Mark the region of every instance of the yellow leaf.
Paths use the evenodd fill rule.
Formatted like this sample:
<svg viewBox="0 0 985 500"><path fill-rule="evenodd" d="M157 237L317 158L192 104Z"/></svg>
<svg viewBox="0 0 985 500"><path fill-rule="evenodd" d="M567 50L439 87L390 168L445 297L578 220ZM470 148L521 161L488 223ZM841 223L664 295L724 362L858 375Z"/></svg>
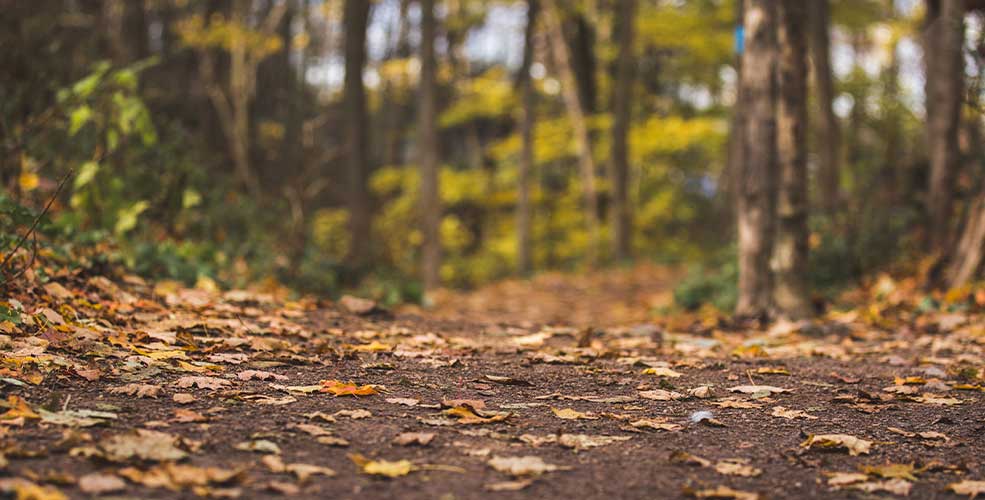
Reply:
<svg viewBox="0 0 985 500"><path fill-rule="evenodd" d="M682 376L682 374L673 370L669 368L663 367L654 367L645 369L640 373L647 375L655 375L660 377L664 377L675 378Z"/></svg>
<svg viewBox="0 0 985 500"><path fill-rule="evenodd" d="M552 412L559 418L567 420L592 419L593 420L599 418L593 414L580 412L570 408L562 409L551 408Z"/></svg>
<svg viewBox="0 0 985 500"><path fill-rule="evenodd" d="M391 461L379 460L371 460L360 454L350 454L349 457L365 474L378 475L394 478L404 476L415 470L415 466L408 460Z"/></svg>
<svg viewBox="0 0 985 500"><path fill-rule="evenodd" d="M460 405L446 410L442 413L446 415L458 418L459 424L481 424L505 421L512 413L486 412L482 412L468 405Z"/></svg>
<svg viewBox="0 0 985 500"><path fill-rule="evenodd" d="M14 395L8 396L6 406L10 409L0 416L0 420L13 420L18 418L33 419L40 419L40 416L32 410L26 401L21 397Z"/></svg>
<svg viewBox="0 0 985 500"><path fill-rule="evenodd" d="M365 385L359 386L352 382L342 382L338 380L321 380L322 387L319 392L331 393L335 396L368 396L378 394L378 392L372 385Z"/></svg>
<svg viewBox="0 0 985 500"><path fill-rule="evenodd" d="M19 186L22 191L26 192L31 191L37 188L39 184L39 177L36 173L32 172L22 172L19 178Z"/></svg>

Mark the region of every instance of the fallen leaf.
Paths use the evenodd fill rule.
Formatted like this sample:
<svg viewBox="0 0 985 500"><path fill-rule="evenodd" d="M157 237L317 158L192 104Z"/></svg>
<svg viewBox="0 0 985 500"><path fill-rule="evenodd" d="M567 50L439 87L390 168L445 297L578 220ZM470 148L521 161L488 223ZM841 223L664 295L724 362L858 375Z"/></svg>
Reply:
<svg viewBox="0 0 985 500"><path fill-rule="evenodd" d="M671 453L669 460L671 463L696 466L707 467L711 465L711 461L681 450L678 450Z"/></svg>
<svg viewBox="0 0 985 500"><path fill-rule="evenodd" d="M222 378L202 376L187 376L179 378L176 382L176 386L180 388L189 388L196 387L203 389L219 390L230 386L231 382Z"/></svg>
<svg viewBox="0 0 985 500"><path fill-rule="evenodd" d="M258 440L254 440L242 442L235 445L234 448L241 451L246 451L262 453L277 454L281 453L279 446L275 443L268 440L260 439Z"/></svg>
<svg viewBox="0 0 985 500"><path fill-rule="evenodd" d="M731 487L721 486L711 489L694 490L686 489L686 494L695 498L723 499L746 500L760 500L760 495L756 493L732 489Z"/></svg>
<svg viewBox="0 0 985 500"><path fill-rule="evenodd" d="M157 385L134 383L109 389L109 392L115 394L120 394L142 398L156 398L159 394L162 388L161 386Z"/></svg>
<svg viewBox="0 0 985 500"><path fill-rule="evenodd" d="M758 476L762 473L761 469L751 466L748 459L735 458L719 461L715 466L715 470L721 474L748 477L754 477Z"/></svg>
<svg viewBox="0 0 985 500"><path fill-rule="evenodd" d="M745 394L756 395L762 394L769 395L780 393L791 392L791 390L774 386L764 385L742 385L729 388L729 392L736 392Z"/></svg>
<svg viewBox="0 0 985 500"><path fill-rule="evenodd" d="M243 381L256 380L260 380L264 381L269 380L275 380L284 381L288 380L288 377L271 372L255 370L246 370L238 373L237 378Z"/></svg>
<svg viewBox="0 0 985 500"><path fill-rule="evenodd" d="M653 367L642 370L641 374L648 375L654 375L660 377L677 378L682 376L683 374L666 367Z"/></svg>
<svg viewBox="0 0 985 500"><path fill-rule="evenodd" d="M561 434L557 439L557 443L561 446L568 448L572 448L575 452L587 449L609 445L614 443L626 441L632 438L628 436L614 436L596 435L574 434Z"/></svg>
<svg viewBox="0 0 985 500"><path fill-rule="evenodd" d="M969 499L973 499L980 495L985 495L985 481L979 480L964 480L954 483L950 483L947 488L956 494L961 495L968 495Z"/></svg>
<svg viewBox="0 0 985 500"><path fill-rule="evenodd" d="M554 408L552 407L551 409L555 416L561 419L570 420L594 420L600 418L591 413L583 413L570 408L560 409Z"/></svg>
<svg viewBox="0 0 985 500"><path fill-rule="evenodd" d="M196 401L194 395L186 393L177 393L172 396L172 400L176 403L181 404L189 404Z"/></svg>
<svg viewBox="0 0 985 500"><path fill-rule="evenodd" d="M434 433L415 432L405 432L400 434L393 439L393 443L399 445L404 446L415 445L426 446L434 439L435 435Z"/></svg>
<svg viewBox="0 0 985 500"><path fill-rule="evenodd" d="M420 403L420 399L406 398L387 398L386 401L388 403L406 406L416 406Z"/></svg>
<svg viewBox="0 0 985 500"><path fill-rule="evenodd" d="M357 297L350 295L343 295L339 300L339 304L349 312L358 315L366 315L375 311L377 307L376 301Z"/></svg>
<svg viewBox="0 0 985 500"><path fill-rule="evenodd" d="M337 397L340 396L368 396L378 394L378 392L373 386L367 385L359 386L352 382L343 382L336 380L324 380L320 382L322 386L320 392L330 393Z"/></svg>
<svg viewBox="0 0 985 500"><path fill-rule="evenodd" d="M509 412L484 412L473 408L467 405L462 405L442 411L445 415L458 418L458 423L467 425L472 424L484 424L504 421L513 414Z"/></svg>
<svg viewBox="0 0 985 500"><path fill-rule="evenodd" d="M349 458L360 468L363 473L373 475L379 475L391 478L404 476L416 469L413 463L407 460L392 461L380 460L371 460L360 454L350 454Z"/></svg>
<svg viewBox="0 0 985 500"><path fill-rule="evenodd" d="M535 478L529 478L525 479L512 481L504 481L484 484L483 488L488 491L498 492L505 491L519 491L531 485L535 480Z"/></svg>
<svg viewBox="0 0 985 500"><path fill-rule="evenodd" d="M38 411L43 422L55 425L61 425L71 427L89 427L108 423L108 420L114 420L118 418L118 415L114 413L89 410L67 410L59 412L50 412L40 408Z"/></svg>
<svg viewBox="0 0 985 500"><path fill-rule="evenodd" d="M884 481L870 481L858 483L853 483L847 487L868 493L885 492L901 496L908 496L913 486L911 482L901 479L892 479Z"/></svg>
<svg viewBox="0 0 985 500"><path fill-rule="evenodd" d="M79 478L77 484L80 490L84 493L92 495L101 495L124 490L127 487L125 481L116 475L100 473L90 473Z"/></svg>
<svg viewBox="0 0 985 500"><path fill-rule="evenodd" d="M338 417L345 417L353 419L363 419L372 417L372 413L367 410L361 409L354 409L350 410L340 410L333 414L333 416Z"/></svg>
<svg viewBox="0 0 985 500"><path fill-rule="evenodd" d="M668 431L674 432L682 430L683 426L679 424L668 423L664 420L644 418L632 422L629 424L632 428L641 429L646 429Z"/></svg>
<svg viewBox="0 0 985 500"><path fill-rule="evenodd" d="M639 391L639 396L645 399L661 401L667 401L684 399L686 396L682 393L658 389L653 390L643 391Z"/></svg>
<svg viewBox="0 0 985 500"><path fill-rule="evenodd" d="M527 381L510 377L505 376L485 375L483 379L493 382L505 385L532 386L534 385Z"/></svg>
<svg viewBox="0 0 985 500"><path fill-rule="evenodd" d="M538 476L544 473L570 469L570 467L558 466L544 462L540 457L534 456L523 456L501 457L497 456L490 459L487 464L495 470L499 472L510 474L514 476Z"/></svg>
<svg viewBox="0 0 985 500"><path fill-rule="evenodd" d="M849 435L839 434L815 435L811 434L800 446L808 449L812 449L816 446L824 448L845 448L853 457L862 454L868 454L871 448L872 442Z"/></svg>
<svg viewBox="0 0 985 500"><path fill-rule="evenodd" d="M807 414L805 411L789 409L781 406L778 406L773 408L771 415L777 417L793 420L799 418L811 420L816 420L817 417Z"/></svg>
<svg viewBox="0 0 985 500"><path fill-rule="evenodd" d="M186 457L188 453L176 447L177 438L169 434L157 431L142 429L136 429L130 432L114 435L102 441L99 446L107 460L118 462L123 462L133 458L151 461L177 461Z"/></svg>
<svg viewBox="0 0 985 500"><path fill-rule="evenodd" d="M908 464L888 464L872 466L866 466L862 467L862 471L870 475L874 475L886 479L903 479L911 481L919 480L914 476L915 468L913 463Z"/></svg>
<svg viewBox="0 0 985 500"><path fill-rule="evenodd" d="M287 464L284 469L286 472L294 474L300 482L305 483L312 475L320 475L328 477L336 476L336 473L333 469L326 467L308 464L298 463L293 463L291 464Z"/></svg>

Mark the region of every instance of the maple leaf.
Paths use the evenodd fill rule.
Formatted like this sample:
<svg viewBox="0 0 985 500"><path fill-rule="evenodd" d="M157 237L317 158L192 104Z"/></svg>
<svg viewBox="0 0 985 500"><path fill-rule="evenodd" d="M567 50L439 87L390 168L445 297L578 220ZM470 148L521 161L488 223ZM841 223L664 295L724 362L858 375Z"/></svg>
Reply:
<svg viewBox="0 0 985 500"><path fill-rule="evenodd" d="M367 396L380 394L372 385L364 385L360 386L352 382L342 382L338 380L322 380L320 392L333 394L335 396Z"/></svg>

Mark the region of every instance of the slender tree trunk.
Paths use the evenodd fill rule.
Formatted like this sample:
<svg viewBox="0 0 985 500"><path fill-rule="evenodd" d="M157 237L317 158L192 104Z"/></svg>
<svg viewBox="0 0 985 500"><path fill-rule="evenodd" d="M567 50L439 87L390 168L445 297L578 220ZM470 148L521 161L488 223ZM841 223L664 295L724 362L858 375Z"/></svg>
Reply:
<svg viewBox="0 0 985 500"><path fill-rule="evenodd" d="M553 54L561 78L562 96L564 100L567 113L573 129L577 148L584 201L586 222L589 235L588 261L593 267L598 261L599 229L597 192L595 178L596 166L594 161L590 136L582 103L579 96L577 80L571 64L571 57L562 32L559 10L554 0L544 0L545 16Z"/></svg>
<svg viewBox="0 0 985 500"><path fill-rule="evenodd" d="M366 36L370 7L370 0L345 0L344 14L345 44L344 109L346 119L347 187L347 202L349 214L349 227L351 239L348 258L349 262L359 267L366 264L371 254L370 246L371 238L371 214L370 197L367 185L369 170L369 127L367 115L365 90L362 76L366 60Z"/></svg>
<svg viewBox="0 0 985 500"><path fill-rule="evenodd" d="M841 156L841 135L839 122L832 105L835 97L834 79L830 59L830 0L810 0L804 2L808 8L807 17L807 26L810 36L811 65L816 89L820 123L818 130L818 146L819 164L817 176L821 205L829 214L834 212L838 205L840 186Z"/></svg>
<svg viewBox="0 0 985 500"><path fill-rule="evenodd" d="M418 149L421 179L419 192L420 196L422 232L423 236L422 251L422 279L426 291L430 291L440 286L441 243L440 238L441 206L439 186L439 167L436 113L436 59L434 49L436 26L434 11L434 0L420 0L422 15L421 19L420 68L420 93L418 107Z"/></svg>
<svg viewBox="0 0 985 500"><path fill-rule="evenodd" d="M744 0L735 0L735 11L736 21L735 36L735 51L736 89L735 101L732 108L729 126L729 134L727 146L727 158L724 171L721 176L720 182L723 187L725 196L725 206L734 209L738 195L737 187L739 166L741 162L742 146L742 137L741 126L743 119L742 107L743 103L741 79L742 75L742 56L744 41L744 29Z"/></svg>
<svg viewBox="0 0 985 500"><path fill-rule="evenodd" d="M761 316L770 313L772 289L770 265L774 234L774 219L776 195L776 97L777 87L775 75L777 46L776 33L776 0L745 0L745 50L743 54L742 91L743 98L742 151L738 180L738 235L739 269L738 300L735 313L742 316Z"/></svg>
<svg viewBox="0 0 985 500"><path fill-rule="evenodd" d="M795 320L812 314L807 277L808 257L807 121L807 34L806 27L807 5L801 0L780 0L778 12L779 76L779 98L777 116L777 155L779 170L779 187L777 203L777 232L773 258L773 269L775 276L773 299L778 312Z"/></svg>
<svg viewBox="0 0 985 500"><path fill-rule="evenodd" d="M521 96L519 128L522 144L520 159L518 166L518 197L516 211L517 241L517 268L521 275L528 275L532 269L532 255L530 185L530 174L534 166L534 132L536 116L535 111L535 92L530 74L534 56L534 42L540 5L537 0L528 0L527 26L525 33L525 43L522 63L518 75L517 82Z"/></svg>
<svg viewBox="0 0 985 500"><path fill-rule="evenodd" d="M634 85L636 61L634 53L635 21L637 0L622 0L619 4L614 27L619 46L616 80L613 86L612 102L613 118L611 155L612 209L613 247L615 259L624 260L632 257L632 215L628 198L629 166L628 134L631 120L632 89Z"/></svg>
<svg viewBox="0 0 985 500"><path fill-rule="evenodd" d="M963 53L965 1L961 0L929 0L927 9L926 44L927 55L926 64L927 125L930 167L928 186L927 208L930 226L930 247L940 250L946 247L950 233L954 182L959 159L958 135L964 84Z"/></svg>
<svg viewBox="0 0 985 500"><path fill-rule="evenodd" d="M970 281L976 274L981 265L985 248L985 190L976 197L976 198L969 208L965 226L954 250L951 255L951 259L945 273L946 284L950 288L961 286Z"/></svg>

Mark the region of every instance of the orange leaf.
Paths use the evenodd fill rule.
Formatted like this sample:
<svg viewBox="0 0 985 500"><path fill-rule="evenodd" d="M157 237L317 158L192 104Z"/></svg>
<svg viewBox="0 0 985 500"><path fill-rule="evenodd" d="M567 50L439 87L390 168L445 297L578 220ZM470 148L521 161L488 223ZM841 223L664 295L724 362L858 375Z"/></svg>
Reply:
<svg viewBox="0 0 985 500"><path fill-rule="evenodd" d="M319 392L331 393L335 396L368 396L378 394L378 392L373 386L369 385L359 386L353 382L342 382L338 380L321 380L322 387Z"/></svg>

